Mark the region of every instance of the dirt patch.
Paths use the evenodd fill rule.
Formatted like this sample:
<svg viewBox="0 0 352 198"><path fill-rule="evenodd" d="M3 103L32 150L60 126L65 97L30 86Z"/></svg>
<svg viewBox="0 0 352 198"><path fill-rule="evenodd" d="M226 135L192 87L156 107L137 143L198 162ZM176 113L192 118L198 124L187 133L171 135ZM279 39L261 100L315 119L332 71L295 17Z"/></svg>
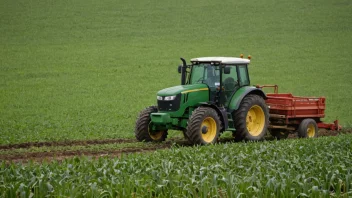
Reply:
<svg viewBox="0 0 352 198"><path fill-rule="evenodd" d="M345 128L347 129L342 129L341 132L343 134L351 134L352 132L352 128Z"/></svg>
<svg viewBox="0 0 352 198"><path fill-rule="evenodd" d="M61 160L72 157L77 156L90 156L96 158L105 156L109 156L111 157L116 156L120 156L123 154L140 153L145 152L149 152L161 149L171 148L171 144L156 144L155 146L143 148L138 148L134 147L129 148L127 147L122 149L116 150L111 150L113 149L108 150L90 151L81 150L71 151L63 151L55 152L57 151L49 152L33 152L17 154L4 155L0 155L0 159L9 162L27 162L31 160L40 162L42 161Z"/></svg>
<svg viewBox="0 0 352 198"><path fill-rule="evenodd" d="M336 136L341 132L337 131L333 131L325 129L319 129L318 135L319 137L326 136Z"/></svg>
<svg viewBox="0 0 352 198"><path fill-rule="evenodd" d="M70 146L82 145L84 146L102 144L133 143L138 141L134 139L116 139L94 140L71 141L55 142L31 142L18 144L4 145L1 146L0 149L7 150L22 148L39 147L47 146L51 147L60 146L64 146L68 149L64 151L53 151L31 152L27 152L8 154L0 154L0 161L6 161L7 163L14 162L22 162L35 161L39 162L57 160L59 161L68 158L83 156L89 156L93 158L97 158L105 156L111 157L118 156L118 157L123 154L138 153L149 152L161 149L166 149L171 147L172 145L187 146L187 142L182 139L178 138L171 138L166 141L162 143L148 144L139 147L133 146L127 146L123 148L117 149L107 149L93 150L85 150L84 148L77 150L70 150Z"/></svg>
<svg viewBox="0 0 352 198"><path fill-rule="evenodd" d="M352 133L352 129L344 129L340 131L336 131L324 129L319 129L318 132L318 137L329 136L336 136L340 134L343 134ZM290 139L294 139L299 138L297 133L290 133L287 138ZM270 135L270 133L268 133L268 135L264 138L267 140L271 140L276 139Z"/></svg>
<svg viewBox="0 0 352 198"><path fill-rule="evenodd" d="M327 136L336 136L343 133L344 132L339 131L335 131L324 129L319 129L318 132L318 137ZM293 133L289 134L288 138L292 138L293 139L298 138L298 134L296 133Z"/></svg>
<svg viewBox="0 0 352 198"><path fill-rule="evenodd" d="M130 143L137 142L137 140L133 139L104 139L102 140L79 140L65 141L61 141L41 142L30 142L15 144L4 145L0 145L0 150L18 149L21 148L39 147L43 147L45 146L49 147L58 146L81 146L92 145L105 144L124 143Z"/></svg>

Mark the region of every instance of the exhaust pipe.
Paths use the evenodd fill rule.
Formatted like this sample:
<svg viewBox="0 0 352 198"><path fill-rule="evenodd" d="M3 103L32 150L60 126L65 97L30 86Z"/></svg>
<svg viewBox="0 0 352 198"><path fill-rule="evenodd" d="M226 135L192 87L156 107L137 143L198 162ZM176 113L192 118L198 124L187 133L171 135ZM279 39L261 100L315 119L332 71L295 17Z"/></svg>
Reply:
<svg viewBox="0 0 352 198"><path fill-rule="evenodd" d="M181 85L185 85L186 77L186 70L187 66L186 61L185 59L181 57L182 58L180 58L183 64L181 71Z"/></svg>

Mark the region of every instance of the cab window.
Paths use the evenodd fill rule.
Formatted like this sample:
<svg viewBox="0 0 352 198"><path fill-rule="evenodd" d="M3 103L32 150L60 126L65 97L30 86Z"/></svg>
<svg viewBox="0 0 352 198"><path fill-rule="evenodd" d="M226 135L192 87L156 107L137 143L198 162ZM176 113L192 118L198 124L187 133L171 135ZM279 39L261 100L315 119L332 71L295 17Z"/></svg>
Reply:
<svg viewBox="0 0 352 198"><path fill-rule="evenodd" d="M202 83L206 84L210 87L214 87L219 86L220 83L219 66L215 66L210 64L199 64L197 65L193 65L191 74L190 79L190 84L195 84Z"/></svg>
<svg viewBox="0 0 352 198"><path fill-rule="evenodd" d="M222 78L225 91L230 92L236 91L235 90L238 85L238 81L237 70L235 65L229 65L225 67L231 68L230 69L230 73L228 74L223 73L223 77Z"/></svg>
<svg viewBox="0 0 352 198"><path fill-rule="evenodd" d="M250 84L249 78L248 76L248 72L247 65L240 65L238 66L239 78L240 78L239 81L240 86L246 86Z"/></svg>

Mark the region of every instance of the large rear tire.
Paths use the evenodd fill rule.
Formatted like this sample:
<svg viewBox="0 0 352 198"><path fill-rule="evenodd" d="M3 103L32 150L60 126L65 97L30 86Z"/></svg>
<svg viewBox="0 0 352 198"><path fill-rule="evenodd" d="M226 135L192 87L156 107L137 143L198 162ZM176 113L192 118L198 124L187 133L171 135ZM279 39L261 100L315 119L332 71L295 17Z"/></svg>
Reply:
<svg viewBox="0 0 352 198"><path fill-rule="evenodd" d="M149 130L149 126L151 122L150 114L154 112L157 112L157 107L155 106L151 106L149 107L148 107L142 111L140 113L137 119L135 127L135 136L138 141L143 141L150 142L152 141L157 142L164 141L167 137L168 133L167 130L163 131L157 131L153 132Z"/></svg>
<svg viewBox="0 0 352 198"><path fill-rule="evenodd" d="M318 135L318 129L316 121L312 119L304 119L300 124L297 131L300 138L316 138Z"/></svg>
<svg viewBox="0 0 352 198"><path fill-rule="evenodd" d="M268 108L264 100L261 96L257 95L248 95L242 100L239 108L234 113L234 118L236 131L235 138L237 140L250 140L255 141L262 140L266 134L268 124L269 120L269 113Z"/></svg>
<svg viewBox="0 0 352 198"><path fill-rule="evenodd" d="M191 116L189 119L187 127L186 135L191 143L196 144L203 145L216 143L218 139L221 127L221 122L219 117L216 111L213 109L209 107L199 107L193 111Z"/></svg>

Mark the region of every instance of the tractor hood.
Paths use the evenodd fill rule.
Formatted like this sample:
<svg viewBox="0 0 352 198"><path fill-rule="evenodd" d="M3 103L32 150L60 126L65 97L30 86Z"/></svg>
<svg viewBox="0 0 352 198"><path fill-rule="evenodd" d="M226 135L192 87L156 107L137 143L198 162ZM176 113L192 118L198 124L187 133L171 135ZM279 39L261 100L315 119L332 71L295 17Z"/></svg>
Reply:
<svg viewBox="0 0 352 198"><path fill-rule="evenodd" d="M190 85L181 85L168 88L161 90L156 94L159 96L171 96L176 95L182 93L186 93L200 91L208 90L208 86L205 84L194 84Z"/></svg>

